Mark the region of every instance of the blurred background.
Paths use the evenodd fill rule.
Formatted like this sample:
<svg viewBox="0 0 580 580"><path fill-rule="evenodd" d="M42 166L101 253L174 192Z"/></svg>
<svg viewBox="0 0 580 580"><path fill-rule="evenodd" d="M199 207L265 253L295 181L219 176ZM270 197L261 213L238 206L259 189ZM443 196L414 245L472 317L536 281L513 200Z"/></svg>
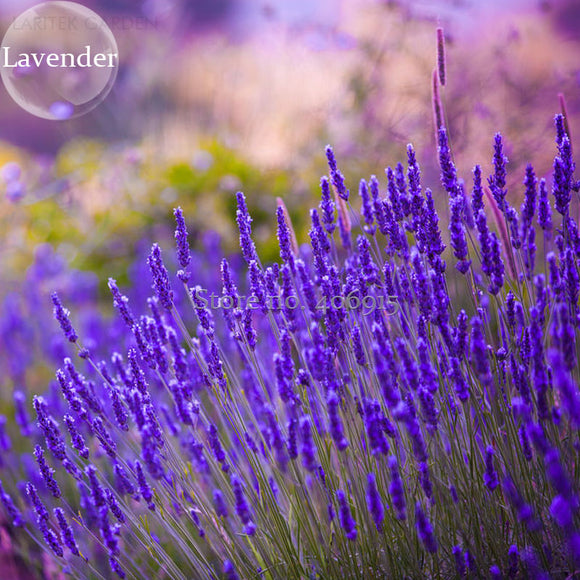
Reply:
<svg viewBox="0 0 580 580"><path fill-rule="evenodd" d="M437 190L440 207L446 205L439 186L431 97L431 77L436 59L436 27L445 28L448 84L441 91L455 159L468 187L473 165L479 162L489 172L494 132L502 131L509 160L509 194L513 201L521 195L524 164L532 160L540 177L550 172L554 154L553 116L560 110L558 93L566 96L572 141L580 128L580 3L574 0L210 0L87 0L84 4L99 13L116 36L121 63L115 85L105 101L86 116L64 121L41 120L23 111L0 86L0 298L22 295L22 284L43 266L46 279L41 302L53 288L74 296L72 286L91 287L98 298L108 297L106 281L110 275L129 285L132 261L155 239L170 244L172 236L172 207L183 206L195 246L203 250L209 228L219 233L226 251L236 246L234 193L245 191L254 220L254 233L266 262L275 259L275 196L285 199L300 241L307 241L307 209L317 203L319 178L325 173L324 145L332 144L350 190L356 194L359 178L376 174L385 186L384 167L403 161L407 142L415 144L426 183ZM1 0L0 25L4 33L12 20L35 2Z"/></svg>

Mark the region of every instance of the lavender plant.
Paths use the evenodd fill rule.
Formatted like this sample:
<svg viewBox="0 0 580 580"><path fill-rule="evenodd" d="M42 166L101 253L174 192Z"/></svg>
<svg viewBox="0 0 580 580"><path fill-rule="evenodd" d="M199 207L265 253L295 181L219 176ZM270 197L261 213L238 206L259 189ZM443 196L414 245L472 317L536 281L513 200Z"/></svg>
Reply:
<svg viewBox="0 0 580 580"><path fill-rule="evenodd" d="M571 196L578 190L570 141L562 115L558 115L552 192L529 165L523 178L524 201L519 213L510 202L501 134L495 137L492 174L484 186L481 167L475 167L470 201L456 172L445 127L438 128L441 184L449 199L449 248L447 253L432 190L424 186L413 146L407 148L407 167L388 168L385 186L374 176L360 184L361 210L357 213L331 147L326 150L330 171L321 181L321 207L311 210L310 243L298 247L286 209L280 200L276 215L281 262L263 266L256 250L244 194L236 194L241 259L219 257L214 248L201 255L190 251L185 217L176 208L176 272L169 272L160 245L153 245L148 261L152 292L141 314L112 279L109 283L122 332L106 333L107 344L85 344L60 296L53 294L54 317L81 359L64 358L52 389L28 402L20 391L15 397L15 417L21 433L9 435L0 421L2 457L0 497L13 541L31 562L39 550L51 555L64 571L80 578L277 578L567 577L580 568L579 462L580 397L576 338L580 329L579 278L580 239ZM34 459L21 450L34 447Z"/></svg>

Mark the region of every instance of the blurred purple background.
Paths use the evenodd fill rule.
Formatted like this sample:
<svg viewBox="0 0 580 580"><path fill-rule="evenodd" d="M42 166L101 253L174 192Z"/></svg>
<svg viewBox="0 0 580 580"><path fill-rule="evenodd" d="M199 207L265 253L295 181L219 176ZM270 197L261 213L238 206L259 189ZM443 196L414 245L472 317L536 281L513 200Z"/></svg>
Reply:
<svg viewBox="0 0 580 580"><path fill-rule="evenodd" d="M233 102L230 110L206 113L206 108L216 99L210 94L200 96L190 87L183 87L183 75L194 66L197 52L204 52L215 78L223 68L223 77L227 79L238 64L234 53L226 47L239 46L240 52L248 46L263 51L266 59L271 47L284 41L295 52L296 66L311 66L297 58L316 61L320 52L336 51L336 70L340 71L344 53L356 53L359 58L369 40L362 31L366 20L353 16L384 7L394 7L405 21L408 37L414 33L408 22L444 24L450 46L461 45L460 52L464 56L484 43L492 44L501 37L493 38L499 26L508 26L512 21L514 38L525 33L525 25L531 18L545 23L567 44L567 50L577 54L580 37L580 1L488 0L484 1L369 0L87 0L84 4L99 13L112 28L120 48L122 63L114 89L104 103L85 117L64 124L35 118L23 111L0 89L0 140L32 152L54 154L65 143L78 136L91 136L107 141L140 140L166 123L168 114L173 111L177 118L192 120L183 110L196 106L199 125L218 134L223 127L214 127L222 118L226 121L238 115ZM3 32L12 18L37 2L25 0L3 0L0 11ZM331 105L341 99L340 95L333 101L313 98L303 108L330 120L334 111ZM253 87L257 101L268 89L268 77L272 70L256 62L264 74L264 81ZM290 116L295 113L280 102L279 114L286 124L292 124ZM293 59L279 63L277 74L285 76ZM240 129L228 127L224 134L229 134L235 143ZM321 73L332 74L327 58L321 65ZM211 61L207 55L221 52L224 58ZM191 85L204 85L205 79L192 79ZM574 99L569 95L572 110L577 109ZM575 82L580 80L580 58ZM188 91L192 98L183 98L183 91ZM498 63L488 62L485 67L492 68ZM459 85L461 79L455 78L455 86ZM289 75L288 83L296 81ZM190 74L202 74L198 69ZM271 58L276 58L274 49Z"/></svg>

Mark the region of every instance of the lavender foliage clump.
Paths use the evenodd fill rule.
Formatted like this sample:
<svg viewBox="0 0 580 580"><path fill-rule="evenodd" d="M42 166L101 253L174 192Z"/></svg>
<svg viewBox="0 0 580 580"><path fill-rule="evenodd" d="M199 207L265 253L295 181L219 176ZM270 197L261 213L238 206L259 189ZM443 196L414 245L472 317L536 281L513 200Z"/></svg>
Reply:
<svg viewBox="0 0 580 580"><path fill-rule="evenodd" d="M442 189L425 185L414 148L408 146L406 163L387 168L385 185L375 177L360 183L360 199L352 201L331 148L326 148L330 176L322 179L320 208L310 212L310 247L299 245L282 201L273 219L280 247L280 263L262 264L253 237L246 195L236 194L240 255L201 254L189 247L183 212L176 208L175 262L154 243L142 279L122 294L114 280L108 280L117 316L86 324L81 315L76 330L56 293L52 299L55 320L66 339L55 361L56 379L44 393L29 398L22 383L15 382L13 422L0 416L0 523L23 554L43 549L61 568L77 577L145 578L162 571L167 578L211 578L506 577L569 577L580 565L580 488L577 470L580 445L579 291L579 246L571 140L560 117L556 117L557 149L552 178L538 180L531 164L519 178L522 207L516 212L502 136L495 136L492 174L484 186L482 166L475 166L470 203L455 164L446 127L439 126L438 137Z"/></svg>

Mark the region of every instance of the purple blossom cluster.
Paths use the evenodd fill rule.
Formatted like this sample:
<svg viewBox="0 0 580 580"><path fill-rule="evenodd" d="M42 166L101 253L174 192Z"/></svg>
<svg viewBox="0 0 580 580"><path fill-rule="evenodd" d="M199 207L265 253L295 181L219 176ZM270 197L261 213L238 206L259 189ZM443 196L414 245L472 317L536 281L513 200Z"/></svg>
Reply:
<svg viewBox="0 0 580 580"><path fill-rule="evenodd" d="M236 194L241 255L225 257L214 246L199 254L189 249L185 215L176 208L175 260L154 243L134 290L122 291L114 280L108 280L116 318L72 315L55 292L52 296L53 314L78 361L61 348L56 378L46 393L28 398L21 388L14 391L13 423L0 421L0 498L4 522L14 542L31 555L47 550L65 571L79 577L129 577L212 578L469 577L514 578L567 577L580 567L580 487L578 480L580 401L577 337L580 330L580 239L574 215L578 209L570 138L559 114L552 189L528 166L523 177L523 203L518 213L507 189L507 163L500 134L494 139L493 170L485 186L481 166L475 166L470 200L455 167L446 128L438 130L442 190L425 187L414 147L408 146L406 163L387 169L384 185L374 176L359 183L360 212L356 211L331 147L326 148L330 176L322 178L320 207L311 211L310 244L298 245L288 211L280 200L275 218L281 263L262 265L254 243L245 195ZM7 309L0 327L2 343L24 357L19 336L25 326L16 309ZM365 313L364 298L397 299L397 311ZM231 308L211 310L202 298L201 287L228 298ZM352 308L315 307L323 297L358 298ZM266 306L268 294L285 297L277 309ZM448 202L448 232L438 215ZM14 367L14 379L26 376L25 368ZM259 308L249 308L241 296L250 296ZM290 309L289 297L302 306Z"/></svg>

